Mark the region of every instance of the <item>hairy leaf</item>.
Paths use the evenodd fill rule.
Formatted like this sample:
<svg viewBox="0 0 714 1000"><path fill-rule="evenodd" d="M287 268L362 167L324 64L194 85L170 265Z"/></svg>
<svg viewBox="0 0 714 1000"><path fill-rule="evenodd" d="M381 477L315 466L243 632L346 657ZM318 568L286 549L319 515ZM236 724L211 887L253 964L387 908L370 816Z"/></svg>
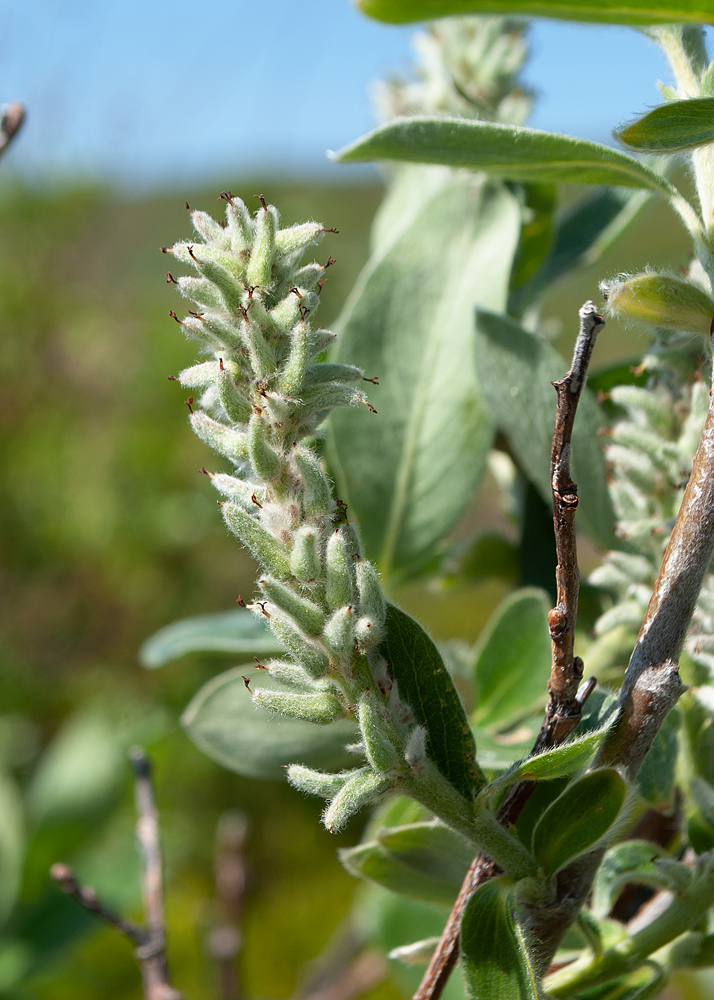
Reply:
<svg viewBox="0 0 714 1000"><path fill-rule="evenodd" d="M462 176L451 180L425 201L414 220L393 242L383 241L363 272L340 318L335 360L356 364L370 376L379 375L380 384L368 393L379 414L334 411L328 426L328 453L340 494L359 521L366 552L386 575L424 564L462 515L481 478L492 439L492 427L477 379L473 350L473 306L478 303L497 310L505 307L510 269L520 223L516 198L504 188Z"/></svg>
<svg viewBox="0 0 714 1000"><path fill-rule="evenodd" d="M472 733L457 691L435 645L420 625L408 615L389 603L386 621L386 636L380 647L380 652L389 662L401 696L411 708L417 721L427 728L427 753L435 765L458 791L470 798L476 780L475 745Z"/></svg>
<svg viewBox="0 0 714 1000"><path fill-rule="evenodd" d="M606 146L586 140L524 127L497 124L476 120L429 116L413 116L393 119L336 153L341 162L360 162L374 160L394 160L419 163L439 163L454 167L464 167L511 179L551 183L561 182L624 186L650 190L669 197L675 190L663 176L632 157Z"/></svg>
<svg viewBox="0 0 714 1000"><path fill-rule="evenodd" d="M626 789L624 781L615 769L602 769L590 773L570 784L566 789L544 813L535 828L533 836L533 851L539 864L548 875L554 874L565 866L571 860L591 848L610 828L617 818L623 803Z"/></svg>
<svg viewBox="0 0 714 1000"><path fill-rule="evenodd" d="M477 703L472 719L475 725L489 725L501 723L514 717L531 707L539 697L545 696L551 663L551 651L547 617L550 603L545 592L534 588L524 588L509 596L497 609L477 647L474 662L474 679Z"/></svg>
<svg viewBox="0 0 714 1000"><path fill-rule="evenodd" d="M537 1000L541 996L537 975L522 932L514 917L514 882L502 876L493 879L478 888L469 901L461 923L461 951L467 990L470 1000Z"/></svg>
<svg viewBox="0 0 714 1000"><path fill-rule="evenodd" d="M609 726L573 737L566 743L540 753L519 762L492 783L492 788L498 788L523 780L551 780L571 774L584 764L593 756Z"/></svg>
<svg viewBox="0 0 714 1000"><path fill-rule="evenodd" d="M650 0L584 0L491 0L357 0L357 4L364 13L376 19L390 23L405 23L449 16L473 14L521 15L533 17L547 17L603 23L630 24L648 24L677 22L681 21L711 23L712 11L703 0L667 0L663 4Z"/></svg>
<svg viewBox="0 0 714 1000"><path fill-rule="evenodd" d="M371 880L393 891L412 898L444 905L452 905L473 858L473 851L464 840L446 827L428 821L390 829L379 834L375 840L339 852L342 863L352 874Z"/></svg>
<svg viewBox="0 0 714 1000"><path fill-rule="evenodd" d="M714 97L700 97L674 101L658 106L635 121L615 131L614 136L623 144L632 149L643 152L674 152L714 142Z"/></svg>
<svg viewBox="0 0 714 1000"><path fill-rule="evenodd" d="M144 642L139 651L139 659L142 666L149 668L159 667L189 653L198 652L216 652L246 655L253 653L266 655L280 653L282 648L277 640L262 621L246 609L236 610L181 619L162 628Z"/></svg>
<svg viewBox="0 0 714 1000"><path fill-rule="evenodd" d="M498 427L506 436L518 462L547 503L551 504L550 455L555 413L556 395L550 382L566 375L570 365L547 342L527 332L510 318L477 310L477 360L479 376ZM573 474L579 488L578 526L603 548L611 548L616 544L613 536L614 516L607 487L605 460L598 443L597 431L606 424L597 403L586 387L581 397L573 434Z"/></svg>
<svg viewBox="0 0 714 1000"><path fill-rule="evenodd" d="M662 848L644 840L631 840L617 845L606 852L594 880L591 909L598 920L607 917L623 888L629 883L633 883L659 887L663 884L663 879L658 874L655 861L666 853Z"/></svg>
<svg viewBox="0 0 714 1000"><path fill-rule="evenodd" d="M255 705L246 690L243 677L256 669L253 663L224 672L213 679L197 692L184 712L181 721L190 738L207 755L228 769L244 776L278 781L285 777L284 764L298 763L313 767L337 770L354 762L354 756L347 753L343 747L356 739L357 729L351 722L341 721L322 727L299 720L278 716ZM273 690L284 690L267 675L260 674L261 687Z"/></svg>

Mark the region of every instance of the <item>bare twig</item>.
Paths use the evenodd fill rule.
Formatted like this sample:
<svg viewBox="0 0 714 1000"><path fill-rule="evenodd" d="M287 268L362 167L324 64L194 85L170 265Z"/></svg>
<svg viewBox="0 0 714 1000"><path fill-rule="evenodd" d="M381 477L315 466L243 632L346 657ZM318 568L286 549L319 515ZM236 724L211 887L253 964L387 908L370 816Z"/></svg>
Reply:
<svg viewBox="0 0 714 1000"><path fill-rule="evenodd" d="M236 962L242 948L242 933L241 928L246 877L243 849L248 830L248 820L242 812L234 811L224 814L219 820L216 839L215 881L220 913L220 922L208 935L208 950L216 965L218 973L219 997L223 1000L238 1000L241 994L240 981Z"/></svg>
<svg viewBox="0 0 714 1000"><path fill-rule="evenodd" d="M556 570L557 604L548 614L552 653L552 667L548 688L550 696L543 723L533 747L532 754L564 742L580 721L583 705L596 684L593 678L578 692L583 672L583 661L573 653L579 586L579 576L574 519L578 504L577 487L570 474L571 438L578 403L584 386L596 336L605 323L590 301L579 310L580 326L570 371L565 377L553 383L558 396L551 454L551 475L555 537L558 563ZM465 878L444 930L413 1000L438 1000L458 958L460 925L467 903L476 889L499 871L495 863L480 853L474 859ZM535 782L524 782L511 786L497 813L500 823L508 826L516 821L535 788Z"/></svg>
<svg viewBox="0 0 714 1000"><path fill-rule="evenodd" d="M93 888L81 885L70 867L62 863L55 863L50 870L51 877L59 884L63 891L72 897L86 909L98 918L116 929L137 947L147 944L148 936L145 930L137 924L120 916L111 909L101 902Z"/></svg>
<svg viewBox="0 0 714 1000"><path fill-rule="evenodd" d="M165 931L163 906L162 873L158 817L151 778L151 765L143 749L139 747L133 747L129 755L135 778L135 795L137 814L136 835L142 870L142 884L148 941L136 950L136 955L141 967L146 1000L181 1000L181 995L170 985L165 946Z"/></svg>
<svg viewBox="0 0 714 1000"><path fill-rule="evenodd" d="M13 102L0 106L0 156L5 152L19 131L25 119L25 111L23 105L18 102Z"/></svg>

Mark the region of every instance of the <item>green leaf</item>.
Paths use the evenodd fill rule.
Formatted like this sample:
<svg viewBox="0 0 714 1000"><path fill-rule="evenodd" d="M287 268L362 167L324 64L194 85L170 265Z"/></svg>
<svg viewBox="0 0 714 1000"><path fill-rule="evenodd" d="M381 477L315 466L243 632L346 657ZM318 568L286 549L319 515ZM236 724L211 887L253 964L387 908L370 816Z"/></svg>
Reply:
<svg viewBox="0 0 714 1000"><path fill-rule="evenodd" d="M428 902L450 906L456 897L473 858L473 852L463 839L444 826L429 821L390 829L379 834L375 840L339 852L340 860L353 875L368 879L402 895Z"/></svg>
<svg viewBox="0 0 714 1000"><path fill-rule="evenodd" d="M550 17L570 20L622 24L653 24L685 21L711 24L712 16L711 8L702 0L669 0L661 3L654 0L584 0L482 0L357 0L358 7L371 18L391 23L406 23L450 16L472 14L522 15L532 17Z"/></svg>
<svg viewBox="0 0 714 1000"><path fill-rule="evenodd" d="M342 162L385 160L439 164L482 171L503 178L549 183L560 182L626 186L650 190L669 197L676 191L666 178L632 157L606 146L586 140L524 127L498 124L476 120L431 116L413 116L393 119L342 149L335 156Z"/></svg>
<svg viewBox="0 0 714 1000"><path fill-rule="evenodd" d="M381 380L369 396L379 413L335 411L328 424L328 455L342 497L359 520L365 549L386 575L425 563L463 514L481 478L492 439L492 427L478 382L473 351L474 326L473 308L476 303L498 310L505 307L510 269L521 222L516 198L504 188L461 176L444 185L423 204L413 223L371 257L342 313L334 361L348 360Z"/></svg>
<svg viewBox="0 0 714 1000"><path fill-rule="evenodd" d="M545 592L532 588L526 588L513 593L498 607L476 649L474 661L474 681L476 693L476 708L471 719L475 725L494 725L510 719L532 707L533 703L544 696L551 666L551 649L547 617L550 603Z"/></svg>
<svg viewBox="0 0 714 1000"><path fill-rule="evenodd" d="M434 643L418 623L394 605L389 604L387 610L385 638L380 646L380 652L389 662L401 696L411 708L418 723L425 725L428 734L427 753L438 769L461 794L470 799L477 776L474 739L457 691Z"/></svg>
<svg viewBox="0 0 714 1000"><path fill-rule="evenodd" d="M7 773L0 773L0 927L5 924L13 910L20 888L25 848L24 810L20 793L14 780Z"/></svg>
<svg viewBox="0 0 714 1000"><path fill-rule="evenodd" d="M535 828L533 838L533 851L539 864L548 875L555 874L574 858L590 849L610 828L617 818L623 803L626 789L624 781L615 769L602 769L590 773L570 784L562 794L544 813Z"/></svg>
<svg viewBox="0 0 714 1000"><path fill-rule="evenodd" d="M596 751L609 726L571 738L566 744L542 752L519 762L504 774L495 780L489 788L494 789L509 785L521 780L551 780L571 774L586 763Z"/></svg>
<svg viewBox="0 0 714 1000"><path fill-rule="evenodd" d="M652 197L648 191L635 191L619 188L606 188L595 192L567 207L555 225L555 234L550 252L536 272L526 281L514 288L509 301L509 309L521 310L557 280L576 268L592 264L619 239Z"/></svg>
<svg viewBox="0 0 714 1000"><path fill-rule="evenodd" d="M357 731L353 723L340 721L327 726L318 726L299 720L280 717L254 705L245 687L243 677L256 669L254 663L224 672L214 678L198 691L184 712L181 721L190 738L207 755L228 769L244 776L278 781L285 776L284 765L298 763L327 770L337 770L354 763L354 756L347 753L343 747L355 740ZM277 690L284 690L266 674L261 673L261 687Z"/></svg>
<svg viewBox="0 0 714 1000"><path fill-rule="evenodd" d="M679 100L660 105L630 124L614 131L614 136L623 144L634 150L646 152L674 152L704 145L714 141L714 97L698 97L684 100Z"/></svg>
<svg viewBox="0 0 714 1000"><path fill-rule="evenodd" d="M660 728L639 772L636 779L639 792L652 807L666 813L671 810L675 793L677 760L679 752L679 738L680 716L676 709L671 711Z"/></svg>
<svg viewBox="0 0 714 1000"><path fill-rule="evenodd" d="M117 733L116 724L105 710L84 708L66 721L39 761L27 790L26 798L29 818L36 824L51 824L88 817L102 809L119 790L126 771L126 733Z"/></svg>
<svg viewBox="0 0 714 1000"><path fill-rule="evenodd" d="M461 950L468 995L473 1000L537 1000L541 995L537 975L522 932L514 917L514 882L502 876L493 879L478 888L469 901L461 923Z"/></svg>
<svg viewBox="0 0 714 1000"><path fill-rule="evenodd" d="M477 360L479 377L498 428L505 434L520 466L538 489L546 503L551 504L550 455L555 413L556 395L550 383L568 373L569 365L547 342L527 332L510 318L477 309ZM581 397L573 433L573 474L579 488L578 528L586 533L603 548L612 548L616 544L613 536L614 516L608 491L605 460L598 443L598 430L606 424L596 400L586 387Z"/></svg>
<svg viewBox="0 0 714 1000"><path fill-rule="evenodd" d="M159 667L189 653L200 652L215 652L245 655L253 653L266 655L282 653L282 647L263 622L245 608L236 610L181 619L161 628L142 645L138 654L141 665L148 668Z"/></svg>
<svg viewBox="0 0 714 1000"><path fill-rule="evenodd" d="M658 874L655 862L658 858L667 855L663 848L643 840L631 840L609 849L605 854L594 881L591 908L596 918L603 919L607 917L625 885L632 883L652 886L659 888L663 883L662 877Z"/></svg>
<svg viewBox="0 0 714 1000"><path fill-rule="evenodd" d="M668 978L667 974L664 969L651 959L641 967L628 975L612 981L590 988L578 993L576 1000L651 1000L660 996Z"/></svg>

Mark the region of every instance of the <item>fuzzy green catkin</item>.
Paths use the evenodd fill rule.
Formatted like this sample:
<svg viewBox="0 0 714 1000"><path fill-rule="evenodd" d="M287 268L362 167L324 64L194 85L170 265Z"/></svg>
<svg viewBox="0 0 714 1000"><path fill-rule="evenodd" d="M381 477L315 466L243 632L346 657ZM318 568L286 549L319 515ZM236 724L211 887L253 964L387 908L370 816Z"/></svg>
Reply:
<svg viewBox="0 0 714 1000"><path fill-rule="evenodd" d="M347 782L355 776L355 769L334 774L322 772L300 765L293 764L287 768L287 779L292 786L305 793L322 797L328 799L334 798Z"/></svg>

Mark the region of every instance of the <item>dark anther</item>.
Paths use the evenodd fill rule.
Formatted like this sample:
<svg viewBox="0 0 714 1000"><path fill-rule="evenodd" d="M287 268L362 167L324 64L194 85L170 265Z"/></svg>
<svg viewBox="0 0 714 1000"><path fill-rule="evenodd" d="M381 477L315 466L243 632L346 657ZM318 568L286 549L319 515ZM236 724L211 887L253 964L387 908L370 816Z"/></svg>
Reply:
<svg viewBox="0 0 714 1000"><path fill-rule="evenodd" d="M263 614L265 617L270 618L271 617L270 613L266 611L265 605L269 602L266 601L264 602L256 602L256 605L260 607Z"/></svg>
<svg viewBox="0 0 714 1000"><path fill-rule="evenodd" d="M225 200L229 203L232 204L233 197L231 191L221 191L217 199L218 200Z"/></svg>
<svg viewBox="0 0 714 1000"><path fill-rule="evenodd" d="M251 301L253 296L254 291L260 286L249 285L243 282L244 289L248 292L248 297Z"/></svg>
<svg viewBox="0 0 714 1000"><path fill-rule="evenodd" d="M324 278L317 283L317 285L319 292L320 294L324 286L329 280L329 278Z"/></svg>
<svg viewBox="0 0 714 1000"><path fill-rule="evenodd" d="M224 363L222 358L219 358L219 370L221 371L225 371Z"/></svg>
<svg viewBox="0 0 714 1000"><path fill-rule="evenodd" d="M189 314L193 317L197 319L202 320L204 315L205 314L189 310Z"/></svg>
<svg viewBox="0 0 714 1000"><path fill-rule="evenodd" d="M191 210L188 201L185 201L185 206L186 210L190 212Z"/></svg>
<svg viewBox="0 0 714 1000"><path fill-rule="evenodd" d="M336 263L336 259L335 259L330 256L329 255L326 263L323 267L323 270L325 270Z"/></svg>
<svg viewBox="0 0 714 1000"><path fill-rule="evenodd" d="M300 305L298 310L302 321L304 321L309 311L306 307Z"/></svg>
<svg viewBox="0 0 714 1000"><path fill-rule="evenodd" d="M172 272L167 272L166 281L168 283L172 283L177 284L176 280L171 273Z"/></svg>
<svg viewBox="0 0 714 1000"><path fill-rule="evenodd" d="M248 678L244 675L242 675L242 678L244 682L244 684L249 693L252 695L252 692L250 686L250 679Z"/></svg>
<svg viewBox="0 0 714 1000"><path fill-rule="evenodd" d="M187 245L187 251L189 255L193 260L197 262L197 260L195 257L193 250L193 245L189 245L188 247Z"/></svg>
<svg viewBox="0 0 714 1000"><path fill-rule="evenodd" d="M252 502L259 508L262 510L263 506L256 497L255 491L251 497Z"/></svg>
<svg viewBox="0 0 714 1000"><path fill-rule="evenodd" d="M188 408L190 413L193 413L192 407L193 401L194 401L193 396L189 396L187 400L185 400L185 404L186 404Z"/></svg>
<svg viewBox="0 0 714 1000"><path fill-rule="evenodd" d="M247 323L248 320L248 309L241 304L240 305L239 303L238 308L243 318Z"/></svg>
<svg viewBox="0 0 714 1000"><path fill-rule="evenodd" d="M178 377L173 375L169 375L168 377L167 375L167 380L176 381L180 381Z"/></svg>
<svg viewBox="0 0 714 1000"><path fill-rule="evenodd" d="M299 298L297 299L301 299L303 298L302 294L297 287L293 286L289 288L289 292L293 293Z"/></svg>
<svg viewBox="0 0 714 1000"><path fill-rule="evenodd" d="M264 210L267 210L267 203L265 198L263 194L258 194L253 197L259 199Z"/></svg>
<svg viewBox="0 0 714 1000"><path fill-rule="evenodd" d="M347 513L348 508L346 503L338 497L335 497L335 503L338 509L337 513L333 519L333 523L338 523L343 519L345 524L349 524Z"/></svg>
<svg viewBox="0 0 714 1000"><path fill-rule="evenodd" d="M166 254L172 252L171 249L165 246L160 246L159 248L162 253Z"/></svg>
<svg viewBox="0 0 714 1000"><path fill-rule="evenodd" d="M363 376L362 379L367 382L369 382L375 385L379 385L379 376L377 376L369 378Z"/></svg>
<svg viewBox="0 0 714 1000"><path fill-rule="evenodd" d="M261 663L257 656L254 656L254 660L256 661L256 667L261 670L265 670L268 668L263 664Z"/></svg>
<svg viewBox="0 0 714 1000"><path fill-rule="evenodd" d="M211 473L204 467L206 466L203 466L199 468L198 473L206 475L210 477Z"/></svg>
<svg viewBox="0 0 714 1000"><path fill-rule="evenodd" d="M376 410L368 400L362 400L362 401L368 408L372 413L377 414L378 411Z"/></svg>
<svg viewBox="0 0 714 1000"><path fill-rule="evenodd" d="M321 230L323 233L327 233L338 234L339 230L338 229L333 227L334 228L324 228Z"/></svg>
<svg viewBox="0 0 714 1000"><path fill-rule="evenodd" d="M240 593L237 599L236 598L236 602L240 607L244 608L247 608L247 604L245 602Z"/></svg>
<svg viewBox="0 0 714 1000"><path fill-rule="evenodd" d="M169 316L182 326L182 322L178 317L175 311L171 310L169 312Z"/></svg>

